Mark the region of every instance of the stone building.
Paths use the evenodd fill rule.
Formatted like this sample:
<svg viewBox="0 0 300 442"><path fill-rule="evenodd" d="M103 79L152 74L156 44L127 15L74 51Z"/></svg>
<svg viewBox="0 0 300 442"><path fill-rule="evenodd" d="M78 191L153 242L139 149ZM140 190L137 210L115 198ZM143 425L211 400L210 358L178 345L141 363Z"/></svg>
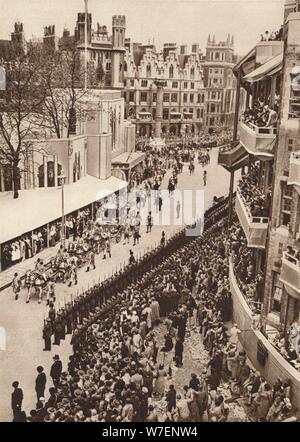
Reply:
<svg viewBox="0 0 300 442"><path fill-rule="evenodd" d="M162 134L178 135L188 132L198 134L203 128L205 92L203 84L203 73L200 61L197 54L192 54L187 57L184 65L181 64L179 56L175 53L175 45L168 44L164 49L165 57L151 48L146 48L145 52L138 65L135 61L134 53L127 50L125 57L124 88L124 96L126 105L125 110L126 116L136 123L137 133L142 136L151 136L154 132L156 113L156 103L157 93L155 81L157 78L165 80L165 86L163 92L162 129Z"/></svg>
<svg viewBox="0 0 300 442"><path fill-rule="evenodd" d="M206 109L205 126L207 131L210 132L221 126L229 126L233 123L236 85L236 80L233 74L232 70L236 62L236 57L234 54L234 37L228 34L227 40L223 42L216 42L215 37L208 37L205 61L203 65L204 81L204 85L206 92Z"/></svg>
<svg viewBox="0 0 300 442"><path fill-rule="evenodd" d="M277 378L291 380L293 394L292 399L298 410L300 406L300 376L297 356L292 357L291 348L294 348L299 358L299 348L295 347L295 341L300 324L300 149L300 16L299 1L286 0L285 4L284 23L280 31L273 33L277 38L263 39L234 67L234 73L237 79L237 99L234 126L234 135L235 141L230 149L219 153L219 163L231 172L232 180L230 191L232 197L232 185L235 170L247 164L248 172L253 172L254 163L257 168L257 189L267 202L259 216L245 199L238 188L235 201L235 211L255 263L256 284L253 294L246 291L231 263L229 277L234 309L234 319L241 330L240 339L252 363L265 377L269 383L273 384ZM246 94L245 108L251 109L258 100L264 105L276 110L276 118L272 124L259 124L254 121L239 121L239 106L240 90L244 90ZM253 328L253 313L257 308L261 311L261 327Z"/></svg>
<svg viewBox="0 0 300 442"><path fill-rule="evenodd" d="M149 136L153 133L156 108L155 78L160 77L167 81L164 89L162 134L178 135L191 132L196 134L204 130L210 132L232 124L234 112L236 81L232 72L236 59L234 52L234 39L229 37L226 42L216 43L209 36L205 58L197 43L192 44L190 53L188 53L187 45L181 45L179 49L176 43L165 43L160 53L151 45L139 45L127 44L125 58L124 91L127 115L135 121L138 135Z"/></svg>

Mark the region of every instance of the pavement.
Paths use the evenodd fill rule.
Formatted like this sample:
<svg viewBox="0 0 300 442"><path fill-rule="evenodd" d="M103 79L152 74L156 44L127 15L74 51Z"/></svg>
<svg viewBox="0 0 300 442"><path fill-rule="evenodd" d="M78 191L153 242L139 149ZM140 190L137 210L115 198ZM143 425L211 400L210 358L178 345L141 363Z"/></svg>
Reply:
<svg viewBox="0 0 300 442"><path fill-rule="evenodd" d="M70 335L66 337L59 347L53 345L51 352L43 352L42 328L44 318L48 316L48 310L45 299L39 305L36 299L32 299L30 303L26 304L25 293L21 293L18 301L15 301L11 287L0 292L0 347L2 341L6 341L6 350L0 352L0 421L12 421L12 416L10 405L13 381L18 380L24 393L23 408L27 414L33 408L35 408L36 400L34 389L36 374L36 366L42 365L48 378L46 388L46 394L52 385L52 381L48 376L54 354L59 354L65 370L67 366L68 358L72 351L70 344ZM173 235L181 226L176 225L162 226L163 225L154 226L151 233L145 234L145 226L142 226L140 244L133 247L132 241L124 246L122 242L111 245L112 258L103 260L101 255L96 255L96 270L86 273L84 267L78 270L78 285L75 290L63 284L56 284L56 305L57 309L76 296L99 280L103 280L112 274L121 266L128 262L130 248L134 251L135 256L141 255L157 245L160 241L162 231L164 230L167 238ZM211 153L211 163L204 168L207 172L207 183L204 196L206 209L212 204L213 196L219 196L227 195L229 187L229 175L222 167L217 165L218 150L214 149ZM197 164L193 175L189 177L188 166L184 166L183 174L179 175L178 188L192 190L203 189L203 167ZM13 271L21 273L24 262L15 266ZM166 188L169 176L169 171L164 180L162 188ZM49 257L56 251L48 249ZM33 268L33 262L28 262L29 267Z"/></svg>

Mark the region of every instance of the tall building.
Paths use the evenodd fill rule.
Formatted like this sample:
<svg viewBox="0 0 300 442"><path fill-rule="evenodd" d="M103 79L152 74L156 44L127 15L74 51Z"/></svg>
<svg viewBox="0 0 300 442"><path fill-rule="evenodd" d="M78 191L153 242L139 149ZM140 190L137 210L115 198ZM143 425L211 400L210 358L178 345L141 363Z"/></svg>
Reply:
<svg viewBox="0 0 300 442"><path fill-rule="evenodd" d="M232 125L234 112L236 80L232 72L236 58L234 54L234 39L229 37L226 42L217 44L209 37L205 58L197 43L192 44L189 52L187 45L180 45L178 50L176 43L165 43L161 53L156 53L155 48L149 47L142 51L142 46L140 45L137 52L127 50L125 58L124 92L127 116L136 122L137 133L142 136L149 136L153 135L156 106L155 78L160 77L167 81L164 89L162 130L162 134L179 135L188 132L196 134L202 131L212 132Z"/></svg>
<svg viewBox="0 0 300 442"><path fill-rule="evenodd" d="M135 62L132 54L126 51L125 60L125 75L124 94L126 106L125 111L128 118L135 122L138 134L142 136L153 136L156 116L156 103L157 93L155 80L159 78L166 81L163 91L162 134L170 134L177 135L188 132L197 133L201 131L203 127L205 91L203 85L203 77L201 65L195 54L188 56L185 65L181 67L179 58L173 50L164 58L162 54L158 54L151 49L147 49L138 66Z"/></svg>
<svg viewBox="0 0 300 442"><path fill-rule="evenodd" d="M247 268L249 283L242 281L234 263L230 263L229 277L234 309L234 319L241 330L240 339L252 363L272 385L278 378L290 380L293 392L292 399L298 410L300 406L299 339L300 317L300 118L300 16L299 2L286 0L283 27L276 32L272 32L270 40L263 38L234 68L237 84L237 100L235 112L234 131L235 142L225 151L219 152L219 163L232 173L230 193L232 198L234 172L247 164L247 172L243 177L244 188L238 187L235 202L235 209L239 227L243 232L245 244L244 255L249 260ZM246 92L246 101L243 109L239 109L240 89ZM259 326L254 326L253 321L258 309L261 315ZM230 213L230 222L234 213Z"/></svg>
<svg viewBox="0 0 300 442"><path fill-rule="evenodd" d="M225 41L216 43L215 37L208 37L205 61L203 66L204 76L204 86L206 90L206 117L205 126L207 131L211 132L221 126L227 126L233 123L234 112L236 81L232 71L236 61L234 53L234 37L229 35Z"/></svg>

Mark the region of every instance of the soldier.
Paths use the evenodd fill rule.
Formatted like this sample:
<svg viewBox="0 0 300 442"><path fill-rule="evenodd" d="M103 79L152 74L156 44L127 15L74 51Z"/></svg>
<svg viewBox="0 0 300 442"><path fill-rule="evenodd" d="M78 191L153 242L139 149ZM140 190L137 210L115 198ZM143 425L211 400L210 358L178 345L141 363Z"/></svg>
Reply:
<svg viewBox="0 0 300 442"><path fill-rule="evenodd" d="M46 305L50 305L50 304L55 302L56 297L55 296L55 285L53 281L49 279L47 287L48 288L47 293L47 301Z"/></svg>
<svg viewBox="0 0 300 442"><path fill-rule="evenodd" d="M58 315L54 323L54 345L60 345L60 341L62 333L61 319L60 319L59 315Z"/></svg>
<svg viewBox="0 0 300 442"><path fill-rule="evenodd" d="M51 344L52 328L51 321L48 317L48 319L46 319L46 322L44 326L43 331L44 347L43 351L51 351Z"/></svg>
<svg viewBox="0 0 300 442"><path fill-rule="evenodd" d="M62 308L61 311L60 316L59 314L61 326L61 339L64 340L65 340L66 330L66 319L65 308Z"/></svg>
<svg viewBox="0 0 300 442"><path fill-rule="evenodd" d="M87 272L89 272L90 268L90 266L93 266L94 271L96 269L95 260L95 254L93 250L91 249L89 253L89 259L88 257L89 261L88 264L86 271Z"/></svg>
<svg viewBox="0 0 300 442"><path fill-rule="evenodd" d="M69 277L69 281L68 286L70 287L72 285L73 281L76 286L78 282L77 277L78 273L77 272L77 267L74 259L72 259L70 265Z"/></svg>
<svg viewBox="0 0 300 442"><path fill-rule="evenodd" d="M78 319L79 324L82 324L85 313L84 296L82 295L80 295L79 300L79 321Z"/></svg>
<svg viewBox="0 0 300 442"><path fill-rule="evenodd" d="M56 316L56 311L54 307L54 304L52 303L50 303L50 307L49 309L48 316L53 327L54 323Z"/></svg>
<svg viewBox="0 0 300 442"><path fill-rule="evenodd" d="M20 278L18 277L18 273L14 273L14 276L12 282L12 286L13 292L15 296L15 300L17 300L19 295L21 284Z"/></svg>

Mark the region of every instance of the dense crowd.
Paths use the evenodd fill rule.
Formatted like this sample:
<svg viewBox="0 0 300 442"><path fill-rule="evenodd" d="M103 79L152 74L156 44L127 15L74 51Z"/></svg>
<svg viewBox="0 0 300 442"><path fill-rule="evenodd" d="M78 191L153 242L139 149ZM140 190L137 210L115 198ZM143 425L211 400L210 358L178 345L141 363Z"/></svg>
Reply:
<svg viewBox="0 0 300 442"><path fill-rule="evenodd" d="M230 403L241 396L248 411L256 420L278 421L294 419L290 398L292 393L288 382L278 381L272 388L259 373L251 367L239 342L240 331L236 324L230 325L232 306L228 277L227 241L223 220L206 231L203 236L185 243L179 242L174 249L160 248L161 258L150 268L142 265L141 272L129 272L132 278L124 283L124 274L120 280L122 284L104 292L97 287L89 291L85 308L77 314L75 323L71 324L73 352L65 369L58 363L57 354L50 373L53 383L46 396L47 379L42 366L37 368L38 374L36 382L37 406L26 420L33 422L45 421L50 422L72 421L81 422L136 422L140 421L197 422L204 420L222 422L230 419ZM185 347L192 332L206 348L207 362L198 372L192 373L187 384L178 388L175 381L176 370L184 365ZM12 401L15 420L25 420L21 400L17 403ZM225 402L224 389L227 384L231 397L229 402ZM23 400L17 381L13 386ZM160 346L159 335L163 332L163 342ZM153 262L154 255L149 262Z"/></svg>
<svg viewBox="0 0 300 442"><path fill-rule="evenodd" d="M264 99L260 98L255 102L251 108L249 107L247 108L241 118L241 121L247 124L250 123L256 126L261 127L276 127L278 119L279 103L279 95L280 94L276 93L274 103L273 105L270 105L268 100L265 101Z"/></svg>
<svg viewBox="0 0 300 442"><path fill-rule="evenodd" d="M259 189L258 182L259 171L258 170L258 166L254 164L248 173L243 175L239 182L238 186L239 192L244 201L246 206L249 210L252 217L268 217L269 215L271 194L268 190L267 194L265 194Z"/></svg>
<svg viewBox="0 0 300 442"><path fill-rule="evenodd" d="M205 133L204 132L196 135L192 134L187 134L181 137L170 135L165 135L163 138L165 143L167 147L175 147L177 146L181 148L184 146L195 149L197 150L222 146L222 145L226 144L232 140L232 130L229 128L225 128L223 129L211 134ZM149 138L145 137L136 137L136 150L144 151L148 149L150 142Z"/></svg>

